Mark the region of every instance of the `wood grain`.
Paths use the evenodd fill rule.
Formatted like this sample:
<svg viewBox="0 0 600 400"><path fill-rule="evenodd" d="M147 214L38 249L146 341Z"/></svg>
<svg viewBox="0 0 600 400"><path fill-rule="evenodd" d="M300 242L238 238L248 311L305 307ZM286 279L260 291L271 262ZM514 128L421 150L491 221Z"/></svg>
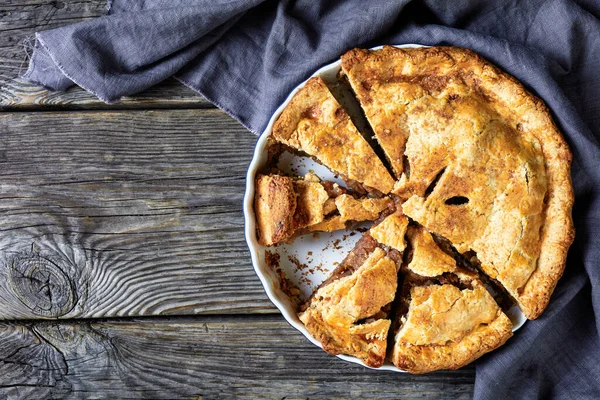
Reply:
<svg viewBox="0 0 600 400"><path fill-rule="evenodd" d="M21 113L0 114L0 319L43 318L86 318L210 313L275 312L253 270L243 232L242 200L245 188L245 174L253 152L255 137L223 112L211 110Z"/></svg>
<svg viewBox="0 0 600 400"><path fill-rule="evenodd" d="M76 86L63 93L53 93L17 78L26 70L34 33L103 15L106 0L1 0L0 5L0 110L12 112L0 114L0 319L30 319L13 322L0 322L0 399L99 398L189 398L202 399L241 398L384 398L471 399L473 390L474 368L417 376L370 370L342 361L319 350L285 322L268 300L251 266L244 239L241 206L245 173L256 139L232 119L216 110L202 97L172 79L109 106ZM198 109L173 111L115 111L131 109ZM195 317L162 317L191 314Z"/></svg>
<svg viewBox="0 0 600 400"><path fill-rule="evenodd" d="M9 110L34 110L101 109L158 108L203 108L213 106L201 96L172 78L154 87L133 96L125 97L118 103L108 105L93 95L78 87L73 87L65 92L52 92L18 78L25 72L28 66L28 53L32 51L34 33L98 17L104 14L107 0L64 0L60 1L38 0L3 0L0 4L0 109Z"/></svg>
<svg viewBox="0 0 600 400"><path fill-rule="evenodd" d="M137 94L123 97L118 103L106 104L95 96L77 86L73 86L65 92L53 92L20 79L13 79L0 83L0 110L9 111L20 111L41 110L45 111L78 110L113 110L136 109L158 109L181 108L189 109L202 108L213 108L214 106L203 97L172 78Z"/></svg>
<svg viewBox="0 0 600 400"><path fill-rule="evenodd" d="M250 317L207 317L190 320L120 321L73 323L40 322L28 324L0 323L0 376L9 377L0 388L0 396L19 398L63 398L68 395L77 398L143 398L147 399L186 398L220 399L224 398L329 399L357 398L422 399L471 399L474 368L418 376L373 370L345 362L327 354L313 345L278 316Z"/></svg>

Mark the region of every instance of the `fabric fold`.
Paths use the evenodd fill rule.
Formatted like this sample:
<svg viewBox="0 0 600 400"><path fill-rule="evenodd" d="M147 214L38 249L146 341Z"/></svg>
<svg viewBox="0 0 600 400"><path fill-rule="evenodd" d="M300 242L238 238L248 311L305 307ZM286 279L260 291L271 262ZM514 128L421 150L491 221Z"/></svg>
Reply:
<svg viewBox="0 0 600 400"><path fill-rule="evenodd" d="M260 0L240 1L196 1L194 6L174 6L165 4L161 7L140 7L151 2L132 2L132 6L138 6L136 11L124 12L121 2L113 2L108 15L76 24L38 33L29 69L23 77L53 90L65 90L71 81L109 103L119 100L122 96L134 94L156 84L173 75L218 40L249 9L258 4ZM50 64L53 70L45 72ZM59 77L58 70L65 76Z"/></svg>

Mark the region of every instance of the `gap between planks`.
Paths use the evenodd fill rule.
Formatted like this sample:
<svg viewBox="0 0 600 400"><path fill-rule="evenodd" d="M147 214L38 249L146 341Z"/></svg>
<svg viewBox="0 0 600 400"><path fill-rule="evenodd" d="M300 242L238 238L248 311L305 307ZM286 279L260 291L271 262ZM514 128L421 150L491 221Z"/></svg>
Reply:
<svg viewBox="0 0 600 400"><path fill-rule="evenodd" d="M105 103L92 94L80 88L75 86L64 92L53 92L20 79L13 79L0 82L0 112L35 112L88 110L93 111L147 110L158 109L206 109L216 107L199 94L184 86L173 78L169 78L165 81L136 94L124 97L118 102L110 104Z"/></svg>

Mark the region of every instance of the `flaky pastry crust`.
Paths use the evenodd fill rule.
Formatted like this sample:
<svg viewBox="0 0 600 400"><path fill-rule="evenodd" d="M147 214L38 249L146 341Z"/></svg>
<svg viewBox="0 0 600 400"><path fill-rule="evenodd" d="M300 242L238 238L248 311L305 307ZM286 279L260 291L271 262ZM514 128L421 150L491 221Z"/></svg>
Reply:
<svg viewBox="0 0 600 400"><path fill-rule="evenodd" d="M342 277L320 288L313 296L306 310L300 313L299 317L311 335L321 343L325 351L334 354L348 354L359 358L369 366L378 367L382 365L386 355L388 331L391 323L389 319L373 318L357 325L357 321L376 316L382 308L393 300L397 286L396 265L380 248L376 248L361 267L349 276Z"/></svg>
<svg viewBox="0 0 600 400"><path fill-rule="evenodd" d="M567 251L574 237L571 211L574 197L570 177L571 153L542 101L526 91L520 83L468 50L451 47L400 49L387 46L375 51L355 49L342 56L342 67L365 112L368 119L398 178L394 193L408 200L403 207L405 214L437 233L449 239L460 252L475 251L485 272L504 286L528 318L535 319L544 310L565 266ZM406 165L410 165L410 171L404 171Z"/></svg>
<svg viewBox="0 0 600 400"><path fill-rule="evenodd" d="M490 351L504 344L512 335L512 323L497 305L484 287L476 283L474 288L461 290L451 284L414 287L411 291L412 298L406 321L396 336L391 358L393 363L399 368L417 374L443 369L457 369L464 366Z"/></svg>
<svg viewBox="0 0 600 400"><path fill-rule="evenodd" d="M256 180L255 187L255 195L254 208L256 217L258 240L262 245L270 245L287 240L296 230L293 216L297 205L295 192L292 178L276 175L271 176L263 175L259 175Z"/></svg>
<svg viewBox="0 0 600 400"><path fill-rule="evenodd" d="M406 247L405 235L409 221L408 220L401 210L397 210L397 211L389 215L378 224L370 228L369 233L377 242L390 247L402 253Z"/></svg>
<svg viewBox="0 0 600 400"><path fill-rule="evenodd" d="M454 369L459 368L505 343L512 335L512 323L500 308L478 278L472 273L457 266L455 260L444 253L434 241L430 233L421 227L410 227L408 231L409 241L413 250L412 256L403 279L404 293L409 289L410 297L406 315L398 315L400 328L395 335L391 358L393 363L400 368L412 373L423 373L441 369ZM455 281L456 284L442 283L444 280Z"/></svg>
<svg viewBox="0 0 600 400"><path fill-rule="evenodd" d="M390 198L355 198L348 194L344 193L332 198L321 181L316 175L309 173L303 178L294 178L278 175L258 175L256 180L254 209L256 214L258 239L260 244L268 246L287 241L295 236L311 232L331 232L337 230L345 229L347 221L353 221L357 222L377 219L382 212L394 203Z"/></svg>
<svg viewBox="0 0 600 400"><path fill-rule="evenodd" d="M411 227L407 232L408 239L411 245L412 251L412 258L407 266L409 270L421 276L428 277L434 277L448 272L455 273L457 268L455 260L441 249L435 242L432 236L427 230L422 227Z"/></svg>
<svg viewBox="0 0 600 400"><path fill-rule="evenodd" d="M276 140L316 158L320 162L345 179L355 181L365 185L367 190L373 188L383 193L389 193L393 187L394 181L382 162L356 128L347 113L336 100L320 77L315 77L308 80L304 87L299 90L275 122L272 131L272 135Z"/></svg>

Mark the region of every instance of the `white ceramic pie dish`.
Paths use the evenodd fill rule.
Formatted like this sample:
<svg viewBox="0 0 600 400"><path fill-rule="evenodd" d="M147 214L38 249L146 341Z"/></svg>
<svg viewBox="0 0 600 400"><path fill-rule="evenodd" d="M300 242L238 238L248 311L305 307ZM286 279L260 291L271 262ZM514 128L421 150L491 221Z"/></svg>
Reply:
<svg viewBox="0 0 600 400"><path fill-rule="evenodd" d="M312 292L345 257L352 249L362 234L357 229L297 237L291 244L266 247L258 243L256 232L256 223L253 205L254 197L254 185L256 174L267 162L267 141L275 121L297 92L306 84L305 80L293 90L273 115L263 133L257 141L253 158L249 166L246 179L246 189L243 206L245 221L245 237L250 250L253 266L269 298L280 311L286 320L316 346L322 347L320 343L310 335L298 317L287 294L281 289L279 276L265 261L265 250L279 254L280 260L279 265L281 270L289 280L301 290L303 298L308 298ZM345 186L332 172L310 159L285 153L281 158L278 167L287 173L300 176L312 171L323 180L332 180ZM320 76L327 82L333 82L341 68L341 60L338 60L319 69L311 77ZM507 313L513 322L513 331L519 329L527 320L516 306ZM341 359L368 367L359 358L343 355L337 355ZM384 365L376 369L403 372L387 360ZM401 48L416 48L425 46L414 44L394 46ZM372 49L378 49L383 46L379 46Z"/></svg>

